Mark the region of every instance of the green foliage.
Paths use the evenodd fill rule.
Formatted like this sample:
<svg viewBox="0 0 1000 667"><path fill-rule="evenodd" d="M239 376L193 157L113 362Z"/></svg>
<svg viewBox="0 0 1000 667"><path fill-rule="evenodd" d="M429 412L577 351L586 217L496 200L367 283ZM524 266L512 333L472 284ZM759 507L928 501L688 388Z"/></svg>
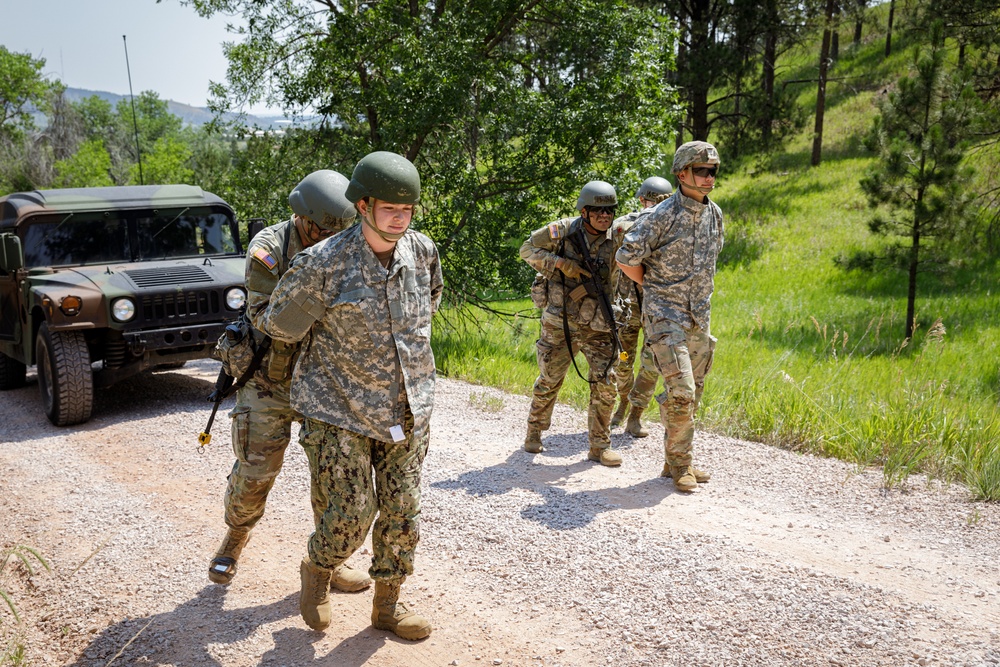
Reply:
<svg viewBox="0 0 1000 667"><path fill-rule="evenodd" d="M113 185L110 175L111 167L111 159L102 139L95 138L83 142L74 154L62 160L57 161L54 166L58 176L53 184L57 187L79 187L108 186Z"/></svg>
<svg viewBox="0 0 1000 667"><path fill-rule="evenodd" d="M170 136L161 136L156 140L151 149L142 159L142 183L149 184L192 183L194 172L188 165L192 155L192 151L188 144L183 141L178 137ZM139 165L131 165L129 183L139 183Z"/></svg>
<svg viewBox="0 0 1000 667"><path fill-rule="evenodd" d="M617 0L559 0L526 6L508 2L441 3L434 7L399 0L344 6L332 3L321 8L306 0L267 4L251 0L190 0L201 13L240 13L249 27L227 51L230 64L227 84L216 89L215 109L229 110L266 99L291 111L319 113L317 128L295 132L286 139L303 161L287 162L286 151L255 151L253 178L283 170L301 177L313 163L349 174L359 158L373 150L394 150L413 160L421 174L423 194L417 226L437 241L451 293L475 299L484 288L520 291L530 280L530 271L517 257L517 247L531 229L572 210L575 193L583 183L594 178L611 179L622 191L633 188L661 164L675 116L672 88L664 83L672 64L673 34L656 14ZM293 183L286 177L269 183L283 183L284 195ZM284 161L270 166L263 163L266 158ZM251 192L241 184L233 194Z"/></svg>
<svg viewBox="0 0 1000 667"><path fill-rule="evenodd" d="M13 53L0 44L0 139L13 139L34 128L34 124L31 113L34 108L45 110L47 102L47 93L51 87L42 74L45 63L43 58L35 59L29 54Z"/></svg>

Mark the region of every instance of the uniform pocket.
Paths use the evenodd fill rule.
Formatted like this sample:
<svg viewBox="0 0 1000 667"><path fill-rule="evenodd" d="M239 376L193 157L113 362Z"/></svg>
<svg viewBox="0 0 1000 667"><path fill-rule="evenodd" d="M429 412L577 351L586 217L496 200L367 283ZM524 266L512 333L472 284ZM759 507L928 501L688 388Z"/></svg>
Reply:
<svg viewBox="0 0 1000 667"><path fill-rule="evenodd" d="M247 463L246 452L249 439L250 421L250 416L251 408L248 406L238 406L232 413L233 424L232 429L232 443L234 454L240 463Z"/></svg>

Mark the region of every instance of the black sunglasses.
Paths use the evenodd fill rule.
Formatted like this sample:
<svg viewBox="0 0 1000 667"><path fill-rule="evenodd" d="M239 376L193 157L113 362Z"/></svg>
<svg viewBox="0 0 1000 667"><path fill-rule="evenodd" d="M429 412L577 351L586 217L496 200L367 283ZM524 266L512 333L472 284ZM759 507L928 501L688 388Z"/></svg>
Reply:
<svg viewBox="0 0 1000 667"><path fill-rule="evenodd" d="M698 176L703 177L714 177L718 174L718 169L717 165L712 167L691 167L692 173Z"/></svg>
<svg viewBox="0 0 1000 667"><path fill-rule="evenodd" d="M587 209L591 212L597 214L609 214L613 215L616 211L616 206L588 206Z"/></svg>

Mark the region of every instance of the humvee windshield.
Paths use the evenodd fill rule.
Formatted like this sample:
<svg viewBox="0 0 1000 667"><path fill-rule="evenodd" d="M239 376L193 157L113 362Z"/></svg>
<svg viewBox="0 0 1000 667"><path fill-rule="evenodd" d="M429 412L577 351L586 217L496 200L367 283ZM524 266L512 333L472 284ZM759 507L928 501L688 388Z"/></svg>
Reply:
<svg viewBox="0 0 1000 667"><path fill-rule="evenodd" d="M26 267L99 264L238 253L230 217L226 213L203 207L154 210L65 213L37 216L30 221L24 234L23 247Z"/></svg>

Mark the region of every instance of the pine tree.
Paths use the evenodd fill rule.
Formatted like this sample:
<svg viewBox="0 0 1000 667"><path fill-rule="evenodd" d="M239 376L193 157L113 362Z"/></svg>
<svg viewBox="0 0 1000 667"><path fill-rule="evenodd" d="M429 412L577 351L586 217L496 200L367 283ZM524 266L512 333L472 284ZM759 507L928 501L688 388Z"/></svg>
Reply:
<svg viewBox="0 0 1000 667"><path fill-rule="evenodd" d="M882 257L869 257L868 266L888 263L906 270L908 277L907 308L905 336L910 339L915 327L915 308L918 273L946 260L950 246L947 242L957 236L972 211L972 194L965 189L973 170L962 163L979 118L980 104L964 72L950 72L946 66L942 24L937 22L932 29L929 50L915 49L912 75L900 79L897 89L886 96L866 141L867 147L877 153L882 161L859 182L876 214L869 223L872 233L893 238Z"/></svg>

